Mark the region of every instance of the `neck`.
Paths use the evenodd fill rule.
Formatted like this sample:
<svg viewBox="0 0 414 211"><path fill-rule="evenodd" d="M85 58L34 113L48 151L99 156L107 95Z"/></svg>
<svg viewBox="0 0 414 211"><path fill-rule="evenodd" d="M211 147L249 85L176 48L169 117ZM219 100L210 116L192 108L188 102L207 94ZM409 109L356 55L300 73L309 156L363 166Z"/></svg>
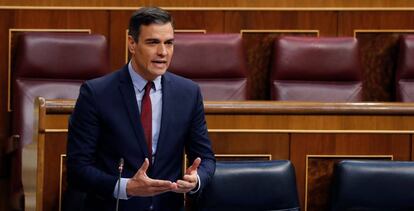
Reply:
<svg viewBox="0 0 414 211"><path fill-rule="evenodd" d="M132 69L133 67L134 72L135 72L139 75L144 79L148 81L152 81L156 78L152 76L149 76L148 74L144 74L146 73L141 71L140 70L136 64L137 63L133 60L135 59L131 59Z"/></svg>

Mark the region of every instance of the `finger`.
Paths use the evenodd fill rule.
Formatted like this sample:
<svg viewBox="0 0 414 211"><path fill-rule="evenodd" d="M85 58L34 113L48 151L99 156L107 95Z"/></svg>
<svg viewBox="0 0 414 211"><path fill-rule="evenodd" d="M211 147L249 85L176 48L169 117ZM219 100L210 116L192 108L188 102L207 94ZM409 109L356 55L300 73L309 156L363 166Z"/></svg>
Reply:
<svg viewBox="0 0 414 211"><path fill-rule="evenodd" d="M170 187L150 187L149 190L151 193L155 195L166 192L171 191L174 189Z"/></svg>
<svg viewBox="0 0 414 211"><path fill-rule="evenodd" d="M172 187L173 190L178 188L178 186L176 182L173 182L172 185L173 189Z"/></svg>
<svg viewBox="0 0 414 211"><path fill-rule="evenodd" d="M194 189L195 187L194 185L190 185L191 183L186 182L182 180L178 180L180 181L177 181L177 188L172 190L173 192L180 193L187 193Z"/></svg>
<svg viewBox="0 0 414 211"><path fill-rule="evenodd" d="M190 190L195 188L195 183L193 183L186 181L182 180L178 180L177 182L177 186L179 189L183 189Z"/></svg>
<svg viewBox="0 0 414 211"><path fill-rule="evenodd" d="M188 181L186 182L197 183L198 179L197 176L193 175L184 175L183 178L183 180Z"/></svg>
<svg viewBox="0 0 414 211"><path fill-rule="evenodd" d="M166 180L150 179L148 181L148 185L152 187L160 187L160 188L164 187L169 188L171 188L175 185L170 181Z"/></svg>
<svg viewBox="0 0 414 211"><path fill-rule="evenodd" d="M145 158L144 162L143 163L138 171L141 172L147 173L145 172L147 171L149 166L149 162L148 158Z"/></svg>
<svg viewBox="0 0 414 211"><path fill-rule="evenodd" d="M193 172L197 170L201 162L201 158L197 157L193 162L193 164L186 170L186 174L191 174L191 172Z"/></svg>

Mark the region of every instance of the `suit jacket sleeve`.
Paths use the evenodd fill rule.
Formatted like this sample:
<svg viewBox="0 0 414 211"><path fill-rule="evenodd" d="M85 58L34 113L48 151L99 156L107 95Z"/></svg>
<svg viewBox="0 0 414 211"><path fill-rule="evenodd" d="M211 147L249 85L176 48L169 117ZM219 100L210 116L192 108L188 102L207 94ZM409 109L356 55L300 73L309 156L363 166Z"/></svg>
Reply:
<svg viewBox="0 0 414 211"><path fill-rule="evenodd" d="M84 191L96 193L97 195L108 196L112 195L113 189L116 183L117 177L104 172L97 167L99 164L96 160L99 136L100 136L100 120L98 107L94 98L94 91L92 86L87 82L81 86L79 96L74 110L69 121L67 151L67 161L68 181L70 185L74 185Z"/></svg>
<svg viewBox="0 0 414 211"><path fill-rule="evenodd" d="M204 107L200 89L198 88L195 104L194 114L193 112L190 133L190 137L186 145L186 152L189 158L190 164L198 157L200 157L202 161L198 169L198 174L200 178L201 182L201 186L199 190L197 196L201 193L203 189L209 182L213 176L215 171L215 159L213 151L212 151L210 139L208 138L208 134L204 111Z"/></svg>

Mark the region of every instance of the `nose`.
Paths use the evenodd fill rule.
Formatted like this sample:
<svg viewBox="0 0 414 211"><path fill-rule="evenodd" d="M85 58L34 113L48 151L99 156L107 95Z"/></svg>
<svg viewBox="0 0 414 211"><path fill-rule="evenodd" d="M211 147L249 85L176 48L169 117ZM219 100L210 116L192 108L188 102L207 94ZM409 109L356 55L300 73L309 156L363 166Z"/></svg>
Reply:
<svg viewBox="0 0 414 211"><path fill-rule="evenodd" d="M167 54L167 49L165 45L166 44L160 44L158 48L158 53L157 51L158 55L162 56L166 56Z"/></svg>

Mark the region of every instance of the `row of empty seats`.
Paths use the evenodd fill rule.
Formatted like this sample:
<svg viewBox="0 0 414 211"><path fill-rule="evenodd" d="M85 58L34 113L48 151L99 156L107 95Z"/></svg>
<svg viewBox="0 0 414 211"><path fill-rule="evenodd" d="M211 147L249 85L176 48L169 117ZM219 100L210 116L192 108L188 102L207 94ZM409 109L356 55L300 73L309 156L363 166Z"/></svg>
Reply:
<svg viewBox="0 0 414 211"><path fill-rule="evenodd" d="M358 52L358 41L354 38L322 38L300 37L283 37L276 40L274 44L270 77L268 81L271 88L271 96L272 100L295 101L307 101L356 102L362 100L362 94L361 67ZM248 74L241 36L237 34L205 35L190 34L176 34L175 51L170 71L194 80L200 84L205 100L247 100L247 82Z"/></svg>
<svg viewBox="0 0 414 211"><path fill-rule="evenodd" d="M12 154L13 160L12 184L11 191L12 196L18 196L21 192L22 187L21 180L21 149L24 145L31 143L33 139L34 108L33 104L36 97L41 96L48 99L77 98L80 85L83 81L110 73L107 42L104 36L100 35L57 33L25 33L20 35L15 48L11 79L12 86L11 99L13 112L12 117L12 137L8 143L16 147ZM271 76L268 81L272 88L272 95L274 100L328 101L360 101L362 86L357 40L353 38L324 38L284 37L275 41ZM239 34L204 35L188 34L177 34L176 39L174 56L170 71L189 78L199 83L206 100L243 100L248 99L247 94L248 72L241 38ZM414 35L401 38L401 52L396 79L397 89L397 94L402 101L414 101L414 93L410 78L414 78L414 63L409 56L414 54Z"/></svg>
<svg viewBox="0 0 414 211"><path fill-rule="evenodd" d="M249 210L263 211L268 210L299 211L299 205L298 194L296 189L295 172L291 163L285 160L271 161L249 162L244 161L222 162L217 163L216 172L211 183L202 194L199 207L203 211L221 211L228 210L239 211ZM414 210L414 162L376 161L360 161L344 160L335 165L329 211L361 210L368 211L387 211L394 210L405 211Z"/></svg>
<svg viewBox="0 0 414 211"><path fill-rule="evenodd" d="M271 62L269 83L272 100L294 101L351 102L362 101L362 70L359 53L358 42L355 38L345 37L318 38L310 37L282 37L275 40ZM247 87L249 75L241 36L237 34L176 34L175 51L170 71L196 81L200 85L205 100L248 100ZM101 42L101 46L88 44L85 40L103 39L95 35L28 33L20 39L27 43L33 43L37 46L42 47L41 54L36 50L17 48L16 53L15 67L13 71L14 80L23 77L35 80L45 78L71 80L85 80L108 72L108 60L103 61L98 53L106 53L106 44ZM397 100L405 102L414 101L414 93L411 81L414 77L414 62L410 59L414 53L414 36L402 36L400 51L395 80ZM68 54L65 59L55 59L52 54L62 52L63 47L75 43L78 50L83 49L81 54ZM79 64L87 58L89 64L96 62L102 62L97 65L102 69L92 70ZM38 69L30 69L20 64L35 64ZM24 60L32 58L45 62L44 64ZM41 44L30 40L41 40ZM67 68L56 68L57 64Z"/></svg>
<svg viewBox="0 0 414 211"><path fill-rule="evenodd" d="M271 99L281 101L309 101L332 102L355 102L362 101L363 86L362 75L362 70L357 39L348 37L315 38L311 37L280 37L274 43L269 82L271 91ZM244 53L241 36L237 34L204 35L194 34L177 34L176 37L174 58L170 67L170 71L191 79L200 84L205 100L248 100L247 87L249 74ZM414 62L409 58L414 58L414 35L401 36L400 43L400 51L395 80L396 88L395 87L397 101L408 102L414 102Z"/></svg>

